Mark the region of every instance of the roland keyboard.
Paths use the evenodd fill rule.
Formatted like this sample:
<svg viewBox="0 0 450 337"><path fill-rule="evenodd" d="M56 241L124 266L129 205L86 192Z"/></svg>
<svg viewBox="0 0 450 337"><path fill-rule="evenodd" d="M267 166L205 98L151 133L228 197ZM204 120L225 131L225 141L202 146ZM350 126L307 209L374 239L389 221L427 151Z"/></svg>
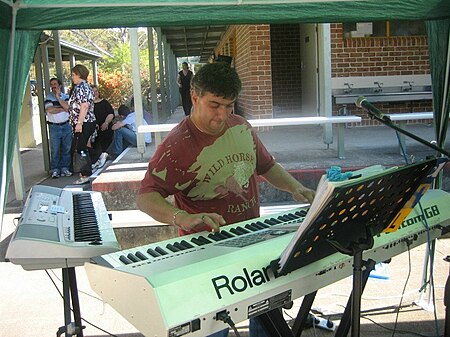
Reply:
<svg viewBox="0 0 450 337"><path fill-rule="evenodd" d="M92 289L105 301L146 336L159 337L195 336L203 337L227 327L226 323L216 320L217 313L227 311L235 323L262 314L346 277L352 274L353 257L336 253L296 270L287 275L275 278L268 264L280 256L292 238L295 231L303 220L306 209L297 209L276 215L270 215L244 222L222 227L221 235L204 232L125 250L94 258L91 263L86 263L85 267ZM391 233L383 233L376 237L374 247L364 252L364 259L371 258L377 262L384 261L407 250L407 241L412 248L426 242L427 236L419 206L416 207L403 222L399 230ZM421 200L429 228L431 239L441 237L443 230L450 228L450 194L439 190L429 190Z"/></svg>
<svg viewBox="0 0 450 337"><path fill-rule="evenodd" d="M73 267L82 265L92 257L113 252L120 249L100 192L75 191L40 185L36 185L30 191L16 229L7 248L6 258L13 263L21 265L24 269L29 270Z"/></svg>

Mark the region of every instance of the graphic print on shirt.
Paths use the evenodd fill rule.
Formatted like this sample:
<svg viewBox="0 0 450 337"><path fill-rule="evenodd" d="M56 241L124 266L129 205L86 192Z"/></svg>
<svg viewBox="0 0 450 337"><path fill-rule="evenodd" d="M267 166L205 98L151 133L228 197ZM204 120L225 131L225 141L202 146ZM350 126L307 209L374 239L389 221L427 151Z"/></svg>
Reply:
<svg viewBox="0 0 450 337"><path fill-rule="evenodd" d="M246 194L250 177L253 175L256 165L256 152L251 132L246 125L238 125L230 128L210 146L204 147L188 170L188 172L196 173L196 180L201 182L190 190L188 196L194 200L206 200L214 198L224 198L230 193L237 197L242 198L243 201L247 201Z"/></svg>

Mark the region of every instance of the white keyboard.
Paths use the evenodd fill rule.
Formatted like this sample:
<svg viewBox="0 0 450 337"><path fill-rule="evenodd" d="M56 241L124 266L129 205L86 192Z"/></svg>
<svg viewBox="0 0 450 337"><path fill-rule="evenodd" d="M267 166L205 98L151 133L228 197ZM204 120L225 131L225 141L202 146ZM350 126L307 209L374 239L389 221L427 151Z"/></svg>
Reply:
<svg viewBox="0 0 450 337"><path fill-rule="evenodd" d="M92 257L113 252L120 249L100 192L74 191L40 185L36 185L31 190L26 201L22 215L8 247L6 258L13 263L21 265L26 270L72 267L82 265Z"/></svg>

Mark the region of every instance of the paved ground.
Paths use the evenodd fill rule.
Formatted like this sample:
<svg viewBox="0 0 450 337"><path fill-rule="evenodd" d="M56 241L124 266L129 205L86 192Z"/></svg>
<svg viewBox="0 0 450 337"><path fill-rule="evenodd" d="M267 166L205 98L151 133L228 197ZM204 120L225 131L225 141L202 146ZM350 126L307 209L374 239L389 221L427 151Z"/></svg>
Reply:
<svg viewBox="0 0 450 337"><path fill-rule="evenodd" d="M363 296L362 336L372 337L393 335L391 330L398 319L395 336L436 336L443 335L444 314L443 291L449 268L443 260L450 252L449 238L438 241L434 276L437 322L433 311L422 310L413 303L419 298L425 246L419 247L394 259L389 266L389 280L370 279ZM403 158L399 153L395 133L386 127L368 128L346 128L346 159L338 159L334 144L329 148L322 142L321 127L309 126L305 127L278 127L269 132L260 133L261 138L268 148L285 167L295 170L310 169L323 169L335 165L348 168L380 164L391 165L403 163ZM0 337L31 336L54 336L57 330L63 323L63 303L52 281L61 289L60 270L26 272L19 266L2 262L0 266ZM84 270L81 266L77 271L82 317L114 335L124 337L138 337L143 336L111 308L103 303L90 289ZM351 287L351 279L349 278L322 289L319 293L313 307L338 324ZM43 168L40 149L25 151L22 155L27 190L35 184L63 187L72 183L76 177L49 179ZM7 201L7 213L4 217L0 233L0 250L6 248L7 238L14 230L15 218L19 216L21 209L21 202L16 201L12 184ZM424 146L408 140L407 151L418 159L434 153ZM427 140L433 140L433 127L422 125L408 127L409 131ZM108 334L86 323L85 336L107 336ZM131 150L128 161L147 161L152 148L143 157ZM332 336L330 332L309 329L301 336ZM246 321L238 325L241 336L247 336ZM296 302L296 307L285 314L295 315L299 302ZM401 302L401 310L397 317L397 308ZM179 119L181 115L175 115L174 120Z"/></svg>

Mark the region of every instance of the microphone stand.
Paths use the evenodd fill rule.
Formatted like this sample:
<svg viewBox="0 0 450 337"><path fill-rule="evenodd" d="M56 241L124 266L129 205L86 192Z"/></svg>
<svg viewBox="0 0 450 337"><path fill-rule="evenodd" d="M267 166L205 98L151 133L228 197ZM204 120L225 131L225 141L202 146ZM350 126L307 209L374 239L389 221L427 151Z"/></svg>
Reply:
<svg viewBox="0 0 450 337"><path fill-rule="evenodd" d="M442 148L423 139L401 128L393 123L392 122L389 116L382 114L377 114L369 109L365 108L367 107L361 106L369 113L369 117L371 117L371 119L375 119L387 126L413 139L431 148L444 155L448 158L450 158L450 152L447 151Z"/></svg>
<svg viewBox="0 0 450 337"><path fill-rule="evenodd" d="M393 129L431 148L444 155L448 158L450 157L450 153L442 148L423 139L403 129L392 123L390 117L382 113L374 107L369 103L369 107L362 104L365 100L368 103L366 99L362 96L357 99L356 105L361 108L363 108L369 113L369 117L376 120ZM447 330L445 332L445 337L450 337L450 293L446 290L450 289L450 270L447 278L446 289L445 287L446 292L444 295L446 307L445 326ZM432 256L427 248L427 253L428 257L426 257L425 265L427 265L429 259L434 259L434 253ZM423 279L426 284L426 271L424 271ZM435 244L431 248L435 251ZM449 257L446 258L450 261ZM431 269L430 272L434 272Z"/></svg>

